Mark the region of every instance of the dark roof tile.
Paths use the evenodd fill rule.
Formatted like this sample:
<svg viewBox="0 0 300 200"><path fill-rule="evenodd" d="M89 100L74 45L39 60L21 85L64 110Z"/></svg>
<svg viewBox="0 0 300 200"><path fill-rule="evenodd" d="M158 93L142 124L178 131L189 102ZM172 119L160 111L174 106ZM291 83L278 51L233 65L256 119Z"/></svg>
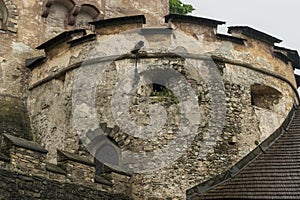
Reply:
<svg viewBox="0 0 300 200"><path fill-rule="evenodd" d="M57 153L59 157L58 161L61 162L59 161L64 161L68 160L79 163L84 164L90 166L95 166L94 162L93 162L86 158L79 155L63 151L57 150Z"/></svg>
<svg viewBox="0 0 300 200"><path fill-rule="evenodd" d="M101 176L96 175L94 179L96 183L104 184L105 185L109 186L113 186L113 183L109 180L108 180L105 178Z"/></svg>
<svg viewBox="0 0 300 200"><path fill-rule="evenodd" d="M297 87L300 87L300 75L296 75L295 73L296 84L297 82Z"/></svg>
<svg viewBox="0 0 300 200"><path fill-rule="evenodd" d="M173 30L172 28L143 28L140 30L140 34L143 35L168 35L172 34Z"/></svg>
<svg viewBox="0 0 300 200"><path fill-rule="evenodd" d="M79 45L86 42L93 41L96 39L96 34L88 34L90 35L86 35L77 39L67 42L72 47Z"/></svg>
<svg viewBox="0 0 300 200"><path fill-rule="evenodd" d="M40 49L45 49L47 50L52 48L58 45L71 39L74 34L79 34L86 35L86 30L84 29L75 29L77 30L66 31L58 35L42 44L35 49L42 50Z"/></svg>
<svg viewBox="0 0 300 200"><path fill-rule="evenodd" d="M46 57L44 56L40 56L38 57L27 59L26 59L25 63L25 67L30 68L28 69L32 70L41 64L46 60Z"/></svg>
<svg viewBox="0 0 300 200"><path fill-rule="evenodd" d="M300 130L296 130L290 127L298 126L300 119L300 110L296 111L292 110L286 119L280 129L284 130L288 129L280 134L276 133L277 137L273 137L273 141L266 142L269 144L265 151L260 151L260 153L253 153L261 148L260 146L243 159L246 164L243 166L238 166L236 165L226 172L232 175L229 175L224 177L225 172L187 191L188 199L222 199L227 198L232 199L236 198L243 199L279 199L283 198L296 199L300 197L300 134ZM232 174L231 170L235 167L239 169L238 173ZM288 146L291 142L295 145L292 147ZM289 124L289 127L282 127L282 126Z"/></svg>
<svg viewBox="0 0 300 200"><path fill-rule="evenodd" d="M6 140L12 144L14 146L23 148L38 152L45 154L46 154L49 152L37 143L21 138L6 134L3 134L5 140Z"/></svg>
<svg viewBox="0 0 300 200"><path fill-rule="evenodd" d="M210 19L206 18L191 16L187 15L171 14L166 16L165 17L165 23L168 23L169 21L174 22L190 23L194 24L205 25L207 26L216 28L218 25L222 25L226 23L226 22Z"/></svg>
<svg viewBox="0 0 300 200"><path fill-rule="evenodd" d="M220 34L216 34L216 37L221 40L229 41L239 44L244 45L244 41L246 41L246 39L235 37L230 35Z"/></svg>
<svg viewBox="0 0 300 200"><path fill-rule="evenodd" d="M240 32L242 34L255 39L265 42L269 44L274 45L274 43L279 43L283 41L279 39L265 33L252 28L247 26L232 26L228 28L228 33L236 32Z"/></svg>
<svg viewBox="0 0 300 200"><path fill-rule="evenodd" d="M144 15L136 15L134 16L130 16L114 18L107 19L95 21L93 22L89 22L89 24L94 25L96 29L100 28L104 28L104 27L120 25L128 24L132 24L139 23L144 24L146 23L146 19Z"/></svg>
<svg viewBox="0 0 300 200"><path fill-rule="evenodd" d="M63 169L56 165L51 163L46 163L46 170L51 172L60 174L65 175L67 174Z"/></svg>
<svg viewBox="0 0 300 200"><path fill-rule="evenodd" d="M295 68L300 69L300 58L298 53L297 50L288 49L283 47L274 46L274 50L277 51L284 52L289 59L292 63L294 69Z"/></svg>

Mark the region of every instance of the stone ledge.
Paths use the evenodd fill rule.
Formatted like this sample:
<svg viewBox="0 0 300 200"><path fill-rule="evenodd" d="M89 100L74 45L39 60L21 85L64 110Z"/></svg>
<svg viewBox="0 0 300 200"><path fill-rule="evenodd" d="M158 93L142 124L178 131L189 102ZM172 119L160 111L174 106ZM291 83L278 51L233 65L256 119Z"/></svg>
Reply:
<svg viewBox="0 0 300 200"><path fill-rule="evenodd" d="M228 33L239 33L241 34L252 38L266 43L272 45L274 45L274 43L279 43L283 41L279 39L265 33L252 28L247 26L232 26L228 28Z"/></svg>
<svg viewBox="0 0 300 200"><path fill-rule="evenodd" d="M79 34L86 35L86 30L84 29L75 29L77 30L67 31L66 31L60 34L49 40L37 47L36 48L36 49L41 50L43 49L47 51L50 49L54 48L54 47L71 39L74 35L75 34Z"/></svg>
<svg viewBox="0 0 300 200"><path fill-rule="evenodd" d="M300 76L296 74L295 75L296 82L297 84L297 88L300 87Z"/></svg>
<svg viewBox="0 0 300 200"><path fill-rule="evenodd" d="M112 187L113 185L113 183L112 182L108 180L103 177L99 176L96 175L94 179L95 182L101 184L106 185Z"/></svg>
<svg viewBox="0 0 300 200"><path fill-rule="evenodd" d="M245 39L236 37L229 35L220 34L216 34L216 36L218 39L232 42L242 45L246 44L243 42L247 40Z"/></svg>
<svg viewBox="0 0 300 200"><path fill-rule="evenodd" d="M70 47L73 47L81 44L86 42L93 41L96 39L96 34L90 34L85 36L84 36L80 38L67 42L67 44L70 44Z"/></svg>
<svg viewBox="0 0 300 200"><path fill-rule="evenodd" d="M120 168L107 163L103 163L103 170L101 170L105 173L112 173L112 172L122 175L131 177L132 175L132 173L126 171Z"/></svg>
<svg viewBox="0 0 300 200"><path fill-rule="evenodd" d="M173 33L173 29L171 28L142 28L139 33L139 34L144 35L171 35Z"/></svg>
<svg viewBox="0 0 300 200"><path fill-rule="evenodd" d="M6 162L10 162L11 160L9 157L1 153L0 154L0 160Z"/></svg>
<svg viewBox="0 0 300 200"><path fill-rule="evenodd" d="M226 22L210 19L206 18L190 16L188 15L171 14L166 16L165 17L165 23L174 22L184 23L188 23L202 25L206 25L206 26L215 28L219 25L222 25L226 23Z"/></svg>
<svg viewBox="0 0 300 200"><path fill-rule="evenodd" d="M10 135L4 134L3 137L4 137L4 141L6 141L10 143L14 146L23 148L38 152L43 154L47 154L48 152L48 151L38 144L32 141L31 141L21 138Z"/></svg>
<svg viewBox="0 0 300 200"><path fill-rule="evenodd" d="M91 22L88 23L95 26L95 29L102 28L104 28L114 26L130 24L144 24L146 23L146 19L144 15L137 15L133 16L129 16L123 17L113 18L102 20Z"/></svg>
<svg viewBox="0 0 300 200"><path fill-rule="evenodd" d="M58 166L54 164L48 163L46 163L46 169L47 171L59 174L65 175L67 174L63 169Z"/></svg>
<svg viewBox="0 0 300 200"><path fill-rule="evenodd" d="M275 51L274 50L273 55L279 59L286 64L289 64L287 63L292 62L288 57L281 52L277 51Z"/></svg>
<svg viewBox="0 0 300 200"><path fill-rule="evenodd" d="M46 57L44 56L40 56L38 57L26 59L25 63L25 67L30 68L28 69L32 70L43 63L44 62L46 61Z"/></svg>
<svg viewBox="0 0 300 200"><path fill-rule="evenodd" d="M94 162L93 162L88 159L78 155L71 153L63 151L57 150L58 158L58 162L69 161L67 160L71 161L94 167L95 166Z"/></svg>
<svg viewBox="0 0 300 200"><path fill-rule="evenodd" d="M300 58L298 53L297 50L290 49L282 47L276 46L274 46L274 50L282 52L283 52L287 55L286 56L291 60L294 70L295 68L300 69Z"/></svg>

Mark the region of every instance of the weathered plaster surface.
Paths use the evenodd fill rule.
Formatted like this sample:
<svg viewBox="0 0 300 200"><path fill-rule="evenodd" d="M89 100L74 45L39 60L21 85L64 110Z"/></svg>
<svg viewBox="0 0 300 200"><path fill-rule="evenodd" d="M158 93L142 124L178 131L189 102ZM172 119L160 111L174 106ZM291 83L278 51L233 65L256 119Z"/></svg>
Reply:
<svg viewBox="0 0 300 200"><path fill-rule="evenodd" d="M215 144L214 148L205 150L206 157L199 160L198 156L207 126L209 118L210 103L210 90L201 76L189 65L187 61L173 60L169 58L138 59L138 71L146 70L148 66L166 66L179 72L190 82L196 84L192 87L201 98L199 103L204 120L199 123L199 132L191 146L184 154L170 165L156 171L144 174L135 174L132 178L132 196L137 199L152 197L161 198L169 197L176 199L184 199L185 190L223 171L232 165L255 148L257 144L265 139L279 127L292 105L295 98L295 94L287 83L272 76L260 73L236 64L225 64L218 67L223 81L226 98L226 110L225 125L222 133L215 139L208 140L206 145ZM152 53L162 53L173 52L186 54L213 55L250 64L259 69L263 69L288 78L293 76L292 67L267 54L271 47L265 46L265 51L261 51L263 44L258 43L253 47L245 46L218 40L212 36L213 31L209 29L200 33L197 37L175 29L172 34L162 36L163 40L159 40L160 37L145 37L141 35L139 29L126 34L98 36L96 42L72 48L60 56L35 69L32 74L31 85L67 67L67 63L71 64L88 59L91 55L102 58L112 55L120 55L129 53L137 41L143 40L145 44L141 51ZM62 81L56 79L32 89L29 102L39 102L48 101L49 108L39 113L40 107L33 103L29 103L31 112L31 117L35 125L35 134L39 136L40 142L49 148L56 148L55 144L59 144L63 147L74 152L80 152L78 141L73 133L69 115L71 110L70 101L74 76L81 68L72 71L68 71ZM139 95L133 99L131 109L133 121L141 125L148 125L151 121L148 115L148 105L161 105L166 108L169 121L154 140L148 141L138 139L123 131L115 134L113 138L122 149L141 151L152 151L167 144L176 134L177 113L176 104L170 99L162 99L157 101L152 97L143 97L146 93L141 89ZM116 123L111 110L112 94L122 74L134 71L136 61L131 58L113 62L103 71L96 95L96 107L100 123L107 123L109 127L114 127ZM283 95L277 104L272 105L272 109L259 108L251 104L251 88L252 84L262 84L277 90ZM60 109L59 121L54 120L52 116ZM49 160L54 161L55 156L50 151ZM41 116L45 116L42 120L38 120ZM63 59L64 63L56 62ZM58 88L55 93L53 88ZM54 132L52 127L57 127ZM54 86L60 83L60 87ZM191 26L188 30L192 32ZM58 99L56 93L60 94ZM108 47L103 50L103 46ZM92 48L96 47L96 51Z"/></svg>
<svg viewBox="0 0 300 200"><path fill-rule="evenodd" d="M184 199L187 189L225 170L242 158L278 128L296 99L296 95L287 82L272 75L282 76L296 87L292 66L273 56L273 47L262 42L246 37L245 45L220 40L215 37L216 29L204 26L187 23L175 23L171 25L173 29L170 33L143 34L139 25L127 24L96 30L96 40L72 47L65 42L46 53L47 60L30 72L24 65L26 59L42 55L45 53L34 48L63 31L75 29L67 24L66 9L60 6L52 8L49 18L42 18L41 14L45 6L43 1L25 0L11 1L18 12L14 22L8 30L0 32L0 108L3 125L1 131L36 141L49 151L46 160L52 163L57 163L57 149L91 157L83 145L75 129L73 112L77 105L73 105L74 99L74 89L78 77L85 66L76 63L84 62L93 57L100 60L89 69L95 74L84 78L95 84L96 116L100 123L105 123L112 128L118 124L114 118L111 105L113 92L124 74L134 75L136 68L141 76L141 82L150 78L141 73L157 66L161 69L171 69L179 73L189 82L197 97L200 119L197 123L198 128L195 132L194 139L190 146L175 149L175 153L166 160L172 160L174 154L182 153L168 165L148 173L135 173L131 178L131 195L134 199L161 198ZM132 95L130 110L132 121L141 126L160 123L159 117L151 117L151 107L160 108L156 114L168 118L154 138L141 140L123 127L111 136L120 149L141 152L150 152L168 145L176 136L180 120L178 99L172 96L162 97L151 96L151 86L146 86L137 89L136 95ZM167 1L117 1L74 1L77 6L87 2L98 8L106 18L139 14L146 14L147 20L145 27L163 27L163 18L168 8L161 5L168 5ZM223 131L216 136L207 136L212 107L213 89L207 80L208 65L203 66L209 56L216 56L220 59L212 66L223 84L224 100L226 111ZM251 87L255 83L273 88L280 93L278 100L264 108L253 105ZM138 59L130 53L138 41L145 41L141 51L144 57ZM191 56L185 59L169 56L172 54ZM191 114L195 105L187 104L187 109ZM99 66L106 69L97 76ZM161 163L163 159L158 156L155 164ZM127 185L121 190L128 194ZM128 184L126 179L117 184ZM128 57L116 59L125 53ZM87 89L79 85L78 90ZM125 95L127 87L120 93ZM79 108L89 109L80 104ZM212 64L214 59L208 59ZM249 65L258 70L251 69Z"/></svg>

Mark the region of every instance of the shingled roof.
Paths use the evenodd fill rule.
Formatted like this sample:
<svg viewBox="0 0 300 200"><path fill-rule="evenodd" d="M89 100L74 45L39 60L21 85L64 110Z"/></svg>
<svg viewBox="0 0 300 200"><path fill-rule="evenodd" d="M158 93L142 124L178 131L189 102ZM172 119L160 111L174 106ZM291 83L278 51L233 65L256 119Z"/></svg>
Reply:
<svg viewBox="0 0 300 200"><path fill-rule="evenodd" d="M215 28L219 25L223 25L227 23L225 22L212 19L204 18L200 17L196 17L187 15L171 14L168 14L170 15L165 16L165 23L169 23L169 21L174 22L190 23L195 24L204 25Z"/></svg>
<svg viewBox="0 0 300 200"><path fill-rule="evenodd" d="M300 109L293 109L281 127L269 138L265 142L259 146L241 161L227 171L187 191L187 198L192 200L205 199L300 199Z"/></svg>
<svg viewBox="0 0 300 200"><path fill-rule="evenodd" d="M290 49L282 47L276 46L274 46L275 53L276 52L281 52L285 53L285 55L292 63L294 70L295 68L300 69L300 58L297 50Z"/></svg>
<svg viewBox="0 0 300 200"><path fill-rule="evenodd" d="M274 43L279 43L283 41L277 38L260 31L257 30L247 26L230 26L232 27L228 27L228 33L239 32L242 34L255 39L265 42L271 45L274 45Z"/></svg>

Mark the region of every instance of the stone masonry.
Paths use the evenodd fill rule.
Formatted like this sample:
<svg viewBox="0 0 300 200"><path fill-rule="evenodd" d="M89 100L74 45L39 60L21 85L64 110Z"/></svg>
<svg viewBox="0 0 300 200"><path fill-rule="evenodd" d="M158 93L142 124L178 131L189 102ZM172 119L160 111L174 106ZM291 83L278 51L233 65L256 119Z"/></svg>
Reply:
<svg viewBox="0 0 300 200"><path fill-rule="evenodd" d="M299 57L297 52L277 46L281 40L249 27L229 27L229 35L217 34L217 27L225 22L198 17L174 15L168 15L168 1L145 1L47 0L42 1L26 0L0 0L1 23L0 36L0 176L0 199L170 199L185 199L186 190L228 169L244 157L272 134L282 123L293 105L299 103L294 69L299 67Z"/></svg>

